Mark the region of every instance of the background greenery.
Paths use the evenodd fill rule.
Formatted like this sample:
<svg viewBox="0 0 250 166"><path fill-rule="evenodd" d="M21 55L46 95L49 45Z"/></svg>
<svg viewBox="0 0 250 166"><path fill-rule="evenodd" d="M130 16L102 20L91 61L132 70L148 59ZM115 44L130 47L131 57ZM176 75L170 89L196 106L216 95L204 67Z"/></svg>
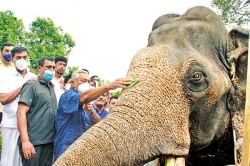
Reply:
<svg viewBox="0 0 250 166"><path fill-rule="evenodd" d="M29 52L30 63L30 67L33 72L37 73L36 66L37 68L37 63L40 58L44 56L48 56L54 58L58 56L63 56L68 57L72 49L75 45L75 41L72 38L69 33L64 33L63 28L56 26L50 18L41 18L39 16L36 20L31 23L28 32L25 28L22 20L17 18L12 11L8 10L6 11L0 11L0 43L1 45L6 42L10 42L16 46L24 46L28 48Z"/></svg>

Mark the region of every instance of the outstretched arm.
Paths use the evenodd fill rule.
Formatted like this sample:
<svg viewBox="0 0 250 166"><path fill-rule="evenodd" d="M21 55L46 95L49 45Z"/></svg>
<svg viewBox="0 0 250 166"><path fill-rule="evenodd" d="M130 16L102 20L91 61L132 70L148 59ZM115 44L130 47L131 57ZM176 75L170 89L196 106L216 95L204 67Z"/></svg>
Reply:
<svg viewBox="0 0 250 166"><path fill-rule="evenodd" d="M131 83L131 79L127 78L120 78L108 84L95 88L87 90L82 93L80 97L80 104L85 104L90 102L94 100L103 94L110 90L113 90L119 88L125 88L125 86L130 84Z"/></svg>

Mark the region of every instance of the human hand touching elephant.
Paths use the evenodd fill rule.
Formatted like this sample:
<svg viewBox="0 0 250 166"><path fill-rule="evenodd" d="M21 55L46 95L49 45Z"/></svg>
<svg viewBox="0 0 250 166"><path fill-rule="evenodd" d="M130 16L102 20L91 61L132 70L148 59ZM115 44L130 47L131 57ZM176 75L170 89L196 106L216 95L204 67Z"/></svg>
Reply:
<svg viewBox="0 0 250 166"><path fill-rule="evenodd" d="M106 84L107 88L110 90L114 90L118 88L124 88L128 85L131 84L132 79L130 78L119 78L114 81L108 84Z"/></svg>

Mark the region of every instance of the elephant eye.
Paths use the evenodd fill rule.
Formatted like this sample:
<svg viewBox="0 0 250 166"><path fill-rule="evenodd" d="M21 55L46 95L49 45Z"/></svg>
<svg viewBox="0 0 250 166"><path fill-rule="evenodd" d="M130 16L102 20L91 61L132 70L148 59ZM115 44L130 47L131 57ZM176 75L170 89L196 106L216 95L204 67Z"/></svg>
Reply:
<svg viewBox="0 0 250 166"><path fill-rule="evenodd" d="M191 91L196 92L200 92L204 90L208 87L209 82L208 81L209 79L206 74L203 70L197 70L193 72L188 76L188 78L186 83L186 87Z"/></svg>
<svg viewBox="0 0 250 166"><path fill-rule="evenodd" d="M195 81L199 81L203 76L203 73L201 72L195 72L192 77L191 80Z"/></svg>

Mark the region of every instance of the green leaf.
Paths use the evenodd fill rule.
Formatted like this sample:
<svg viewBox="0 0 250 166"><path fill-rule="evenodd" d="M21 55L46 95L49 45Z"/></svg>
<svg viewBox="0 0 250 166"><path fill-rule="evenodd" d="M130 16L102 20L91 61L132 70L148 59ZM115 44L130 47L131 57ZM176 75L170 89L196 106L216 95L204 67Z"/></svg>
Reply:
<svg viewBox="0 0 250 166"><path fill-rule="evenodd" d="M127 89L128 89L135 85L139 80L139 78L135 77L133 77L131 82L132 83L128 85L124 88Z"/></svg>

